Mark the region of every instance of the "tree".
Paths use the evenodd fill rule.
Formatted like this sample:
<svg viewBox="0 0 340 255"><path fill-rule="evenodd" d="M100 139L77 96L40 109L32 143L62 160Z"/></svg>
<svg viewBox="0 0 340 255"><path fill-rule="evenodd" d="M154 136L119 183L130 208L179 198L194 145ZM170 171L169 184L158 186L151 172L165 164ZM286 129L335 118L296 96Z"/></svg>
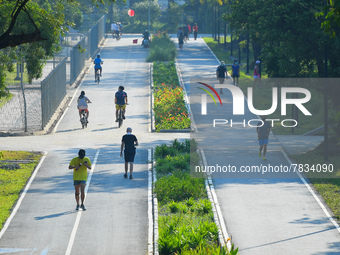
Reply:
<svg viewBox="0 0 340 255"><path fill-rule="evenodd" d="M0 34L0 59L1 63L0 74L0 97L7 94L5 83L5 70L9 71L13 70L13 61L17 60L17 47L20 46L21 55L26 61L26 65L30 81L41 77L44 60L51 56L60 49L59 40L65 28L70 25L76 27L81 26L82 20L82 15L81 11L84 11L84 6L89 6L91 3L91 8L87 9L93 9L94 4L110 3L115 0L79 0L88 3L81 5L75 0L34 0L0 0Z"/></svg>
<svg viewBox="0 0 340 255"><path fill-rule="evenodd" d="M133 9L135 12L135 20L139 21L142 23L147 23L148 21L149 1L147 0L145 1L133 3ZM159 17L161 12L159 4L156 1L152 0L154 1L150 1L150 21L154 21L158 20Z"/></svg>

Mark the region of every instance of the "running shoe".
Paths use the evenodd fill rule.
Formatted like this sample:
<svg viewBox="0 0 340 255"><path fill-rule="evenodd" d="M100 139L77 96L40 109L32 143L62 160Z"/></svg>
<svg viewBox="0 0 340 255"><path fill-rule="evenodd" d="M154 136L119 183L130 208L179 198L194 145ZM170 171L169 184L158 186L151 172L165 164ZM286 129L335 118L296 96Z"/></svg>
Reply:
<svg viewBox="0 0 340 255"><path fill-rule="evenodd" d="M80 206L84 212L86 210L86 208L83 204Z"/></svg>
<svg viewBox="0 0 340 255"><path fill-rule="evenodd" d="M262 159L265 160L266 160L265 156L263 156Z"/></svg>
<svg viewBox="0 0 340 255"><path fill-rule="evenodd" d="M259 155L260 158L262 155L262 153L260 151L258 155Z"/></svg>
<svg viewBox="0 0 340 255"><path fill-rule="evenodd" d="M79 204L76 206L76 210L79 210L80 207Z"/></svg>
<svg viewBox="0 0 340 255"><path fill-rule="evenodd" d="M118 122L118 120L117 118L115 122Z"/></svg>
<svg viewBox="0 0 340 255"><path fill-rule="evenodd" d="M122 117L125 121L125 115L122 115Z"/></svg>
<svg viewBox="0 0 340 255"><path fill-rule="evenodd" d="M124 177L125 178L127 178L127 174L125 172Z"/></svg>
<svg viewBox="0 0 340 255"><path fill-rule="evenodd" d="M134 176L130 175L129 179L133 179L133 177Z"/></svg>

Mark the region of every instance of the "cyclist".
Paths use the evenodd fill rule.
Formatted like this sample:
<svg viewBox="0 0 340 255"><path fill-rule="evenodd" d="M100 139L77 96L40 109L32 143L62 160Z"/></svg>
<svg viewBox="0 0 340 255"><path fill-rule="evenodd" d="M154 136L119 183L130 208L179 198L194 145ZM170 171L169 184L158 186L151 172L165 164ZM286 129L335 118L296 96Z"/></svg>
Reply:
<svg viewBox="0 0 340 255"><path fill-rule="evenodd" d="M95 67L94 65L95 71L95 83L97 80L96 74L98 69L100 70L100 76L102 76L102 69L101 64L103 64L103 62L100 57L100 54L97 54L97 59L96 57L94 61Z"/></svg>
<svg viewBox="0 0 340 255"><path fill-rule="evenodd" d="M89 115L88 107L87 103L93 103L85 96L85 92L83 91L81 91L81 93L79 97L78 96L77 105L78 110L79 108L79 113L80 119L82 118L81 114L82 110L86 110L85 111L87 118L88 121Z"/></svg>
<svg viewBox="0 0 340 255"><path fill-rule="evenodd" d="M112 22L111 28L113 32L113 37L114 39L114 34L118 40L120 37L120 27L115 21L113 24Z"/></svg>
<svg viewBox="0 0 340 255"><path fill-rule="evenodd" d="M118 110L121 109L122 109L122 118L125 119L126 105L128 105L127 94L124 90L125 89L124 86L119 86L119 88L117 92L115 94L116 113L116 122L118 122Z"/></svg>

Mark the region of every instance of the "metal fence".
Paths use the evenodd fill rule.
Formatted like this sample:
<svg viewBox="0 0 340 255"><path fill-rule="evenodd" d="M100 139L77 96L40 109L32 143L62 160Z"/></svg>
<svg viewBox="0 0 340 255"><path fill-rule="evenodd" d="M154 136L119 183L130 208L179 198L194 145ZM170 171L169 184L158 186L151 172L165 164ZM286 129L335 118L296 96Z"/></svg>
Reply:
<svg viewBox="0 0 340 255"><path fill-rule="evenodd" d="M106 17L104 16L92 27L86 35L79 35L82 39L74 45L70 54L67 45L63 51L47 62L43 70L43 78L33 81L33 84L24 84L24 93L18 82L10 81L6 76L6 82L10 85L9 87L12 97L4 106L0 107L0 132L23 132L27 130L28 132L39 131L43 129L49 121L66 95L66 82L72 84L81 73L85 66L87 58L95 57L99 44L105 37L105 25ZM79 50L79 45L83 49L87 49L82 54ZM69 60L69 64L67 64L67 56L70 56ZM60 65L56 66L58 61Z"/></svg>
<svg viewBox="0 0 340 255"><path fill-rule="evenodd" d="M78 49L81 47L82 49L86 49L86 44L87 38L84 37L78 44L73 47L70 53L71 58L70 65L70 84L72 84L76 80L78 76L81 72L85 66L85 62L88 57L86 52L82 52Z"/></svg>
<svg viewBox="0 0 340 255"><path fill-rule="evenodd" d="M66 94L66 57L51 73L50 73L46 79L41 82L41 98L42 120L42 130L50 119L65 96Z"/></svg>
<svg viewBox="0 0 340 255"><path fill-rule="evenodd" d="M92 27L88 33L88 43L89 43L88 47L89 57L95 58L95 54L101 41L105 36L105 28L106 16L103 16L97 23L96 25Z"/></svg>
<svg viewBox="0 0 340 255"><path fill-rule="evenodd" d="M71 58L70 63L70 84L72 84L77 78L85 66L85 62L88 58L94 57L98 49L98 46L105 37L105 28L106 16L104 16L88 31L87 36L85 36L80 42L73 46L70 54ZM86 49L86 51L79 50L81 49Z"/></svg>

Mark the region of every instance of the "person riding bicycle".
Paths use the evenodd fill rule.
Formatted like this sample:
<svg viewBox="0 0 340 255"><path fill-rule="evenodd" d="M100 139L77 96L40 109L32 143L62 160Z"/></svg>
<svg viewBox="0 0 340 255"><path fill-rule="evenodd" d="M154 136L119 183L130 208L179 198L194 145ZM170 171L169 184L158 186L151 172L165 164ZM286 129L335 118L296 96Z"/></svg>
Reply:
<svg viewBox="0 0 340 255"><path fill-rule="evenodd" d="M123 90L125 89L124 86L119 86L119 88L117 92L115 94L116 113L116 122L118 122L118 110L121 109L122 109L122 118L125 119L126 106L128 103L127 97L127 93Z"/></svg>
<svg viewBox="0 0 340 255"><path fill-rule="evenodd" d="M86 114L87 118L87 121L89 117L88 104L86 103L92 103L85 95L85 91L81 91L81 93L79 97L78 96L77 105L78 110L79 108L79 112L80 120L82 117L82 111L84 110Z"/></svg>
<svg viewBox="0 0 340 255"><path fill-rule="evenodd" d="M121 37L120 36L120 26L116 23L114 22L113 24L112 22L111 29L113 31L113 35L116 35L117 38Z"/></svg>
<svg viewBox="0 0 340 255"><path fill-rule="evenodd" d="M102 76L102 69L101 64L103 64L103 62L100 57L100 54L97 54L97 59L96 57L94 61L95 67L94 65L95 71L95 83L97 80L96 74L98 69L100 70L100 76Z"/></svg>

